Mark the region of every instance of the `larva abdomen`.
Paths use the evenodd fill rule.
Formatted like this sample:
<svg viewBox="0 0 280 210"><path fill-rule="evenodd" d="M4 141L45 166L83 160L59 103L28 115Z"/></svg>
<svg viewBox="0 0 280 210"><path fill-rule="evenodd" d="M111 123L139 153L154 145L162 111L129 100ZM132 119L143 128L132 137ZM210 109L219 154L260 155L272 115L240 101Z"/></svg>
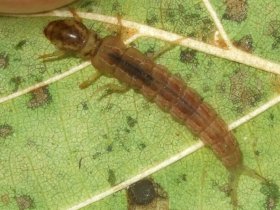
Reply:
<svg viewBox="0 0 280 210"><path fill-rule="evenodd" d="M152 61L135 48L127 48L120 40L115 37L106 37L100 46L96 55L92 60L93 65L103 73L116 78L120 81L144 95L147 99L156 103L163 110L170 113L175 119L184 124L196 135L199 136L204 143L213 150L217 157L221 160L225 167L230 168L235 168L242 164L242 157L237 143L234 137L228 129L226 124L208 104L204 102L200 96L193 90L185 85L183 81L177 77L169 73L166 68Z"/></svg>

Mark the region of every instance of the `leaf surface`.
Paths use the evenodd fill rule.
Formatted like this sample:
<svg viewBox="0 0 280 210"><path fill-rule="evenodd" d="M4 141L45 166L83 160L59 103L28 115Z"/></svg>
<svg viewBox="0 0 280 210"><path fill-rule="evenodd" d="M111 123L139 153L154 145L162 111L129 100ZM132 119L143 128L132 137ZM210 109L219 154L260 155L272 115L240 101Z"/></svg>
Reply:
<svg viewBox="0 0 280 210"><path fill-rule="evenodd" d="M194 144L197 140L184 126L179 124L155 105L147 101L140 95L131 90L124 94L114 94L104 97L104 91L98 91L101 86L110 83L118 84L113 78L103 78L85 90L79 90L79 84L88 78L95 70L90 66L85 69L42 88L7 101L0 104L0 209L63 209L72 207L111 188L116 185L162 162ZM187 84L198 92L219 114L229 124L237 120L279 95L279 78L274 74L218 56L184 47L174 42L174 47L155 61L165 66L174 74L178 74ZM38 57L54 50L42 33L44 26L57 17L0 17L0 99L60 74L82 62L77 58L68 58L44 63ZM78 11L89 12L115 17L120 13L123 20L139 23L196 40L222 49L224 44L221 38L215 38L216 26L204 3L200 1L143 1L96 1L89 0L78 2L72 6ZM255 118L234 129L234 133L240 145L245 164L275 183L275 193L265 190L259 181L242 176L238 190L239 202L243 209L277 209L279 196L278 188L280 167L279 160L279 143L280 117L279 104L272 107ZM165 190L168 196L170 209L228 209L232 207L227 192L228 172L208 148L204 148L151 176ZM280 22L279 18L280 6L276 0L266 3L257 0L240 2L239 11L234 5L234 1L210 1L231 42L270 63L279 63L280 43ZM127 197L123 190L90 205L85 209L127 209ZM140 37L130 44L145 53L152 54L160 51L167 42L150 35L150 37ZM118 30L117 26L85 19L85 24L104 36Z"/></svg>

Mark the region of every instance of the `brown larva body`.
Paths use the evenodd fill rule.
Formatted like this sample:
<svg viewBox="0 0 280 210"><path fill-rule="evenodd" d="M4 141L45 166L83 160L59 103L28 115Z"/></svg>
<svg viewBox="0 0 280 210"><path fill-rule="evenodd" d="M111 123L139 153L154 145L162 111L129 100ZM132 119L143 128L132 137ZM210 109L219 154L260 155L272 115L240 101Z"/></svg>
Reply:
<svg viewBox="0 0 280 210"><path fill-rule="evenodd" d="M93 66L104 75L116 78L121 82L132 88L146 97L149 101L153 101L163 110L170 113L174 118L188 127L195 135L199 136L206 145L210 147L226 168L233 170L242 166L242 156L237 142L232 134L228 129L226 124L208 104L204 102L198 94L190 88L186 86L182 80L168 72L166 68L158 64L134 48L125 46L119 36L109 36L102 39L97 36L95 32L89 30L77 20L63 20L53 21L45 28L44 32L48 39L61 50L72 53L86 59L91 59Z"/></svg>

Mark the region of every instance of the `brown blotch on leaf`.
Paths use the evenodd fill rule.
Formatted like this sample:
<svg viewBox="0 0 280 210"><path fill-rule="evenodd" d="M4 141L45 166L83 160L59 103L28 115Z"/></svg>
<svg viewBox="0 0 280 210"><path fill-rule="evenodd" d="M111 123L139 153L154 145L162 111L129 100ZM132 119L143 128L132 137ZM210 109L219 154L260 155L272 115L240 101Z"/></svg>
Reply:
<svg viewBox="0 0 280 210"><path fill-rule="evenodd" d="M224 15L222 16L226 19L238 22L239 23L243 21L247 18L247 13L248 7L247 0L227 0L225 1L226 5L226 10Z"/></svg>
<svg viewBox="0 0 280 210"><path fill-rule="evenodd" d="M45 85L44 87L38 88L31 92L32 96L32 97L27 103L28 108L34 109L45 105L51 102L52 98L47 87Z"/></svg>
<svg viewBox="0 0 280 210"><path fill-rule="evenodd" d="M169 204L167 196L167 193L157 184L151 179L144 179L135 183L129 187L127 191L128 207L129 210L150 210L157 209L168 210L169 208Z"/></svg>
<svg viewBox="0 0 280 210"><path fill-rule="evenodd" d="M3 69L7 68L7 67L9 64L9 57L7 53L0 53L0 69L3 68Z"/></svg>
<svg viewBox="0 0 280 210"><path fill-rule="evenodd" d="M240 40L234 42L233 44L238 48L244 51L248 52L252 52L253 50L253 39L251 35L245 35L247 36L243 36Z"/></svg>
<svg viewBox="0 0 280 210"><path fill-rule="evenodd" d="M273 75L271 78L271 83L273 87L274 90L278 93L280 93L280 76L278 75Z"/></svg>
<svg viewBox="0 0 280 210"><path fill-rule="evenodd" d="M1 201L3 204L4 205L9 205L10 201L10 198L8 194L4 194L2 195L1 196Z"/></svg>
<svg viewBox="0 0 280 210"><path fill-rule="evenodd" d="M13 130L12 126L11 126L7 124L3 124L1 125L0 126L0 138L5 138L11 135L12 135L13 131Z"/></svg>
<svg viewBox="0 0 280 210"><path fill-rule="evenodd" d="M280 45L280 20L273 20L268 23L268 26L266 34L273 37L274 41L272 44L272 49L278 49Z"/></svg>
<svg viewBox="0 0 280 210"><path fill-rule="evenodd" d="M31 209L35 207L34 200L28 195L19 195L21 196L16 196L15 198L17 205L19 209L20 210Z"/></svg>
<svg viewBox="0 0 280 210"><path fill-rule="evenodd" d="M234 75L230 77L230 99L235 106L236 111L240 113L244 113L242 112L247 108L254 106L260 101L264 94L263 85L261 80L251 75L245 71L239 70L237 70L234 74Z"/></svg>
<svg viewBox="0 0 280 210"><path fill-rule="evenodd" d="M266 196L266 201L264 205L265 209L269 210L273 210L277 208L279 202L280 194L279 190L279 186L274 183L270 181L262 183L262 188L261 186L260 192Z"/></svg>

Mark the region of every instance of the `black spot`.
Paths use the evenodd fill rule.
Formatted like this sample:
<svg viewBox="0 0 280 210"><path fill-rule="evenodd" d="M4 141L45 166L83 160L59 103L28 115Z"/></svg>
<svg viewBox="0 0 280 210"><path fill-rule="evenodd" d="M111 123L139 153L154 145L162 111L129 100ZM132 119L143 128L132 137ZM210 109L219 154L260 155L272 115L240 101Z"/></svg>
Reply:
<svg viewBox="0 0 280 210"><path fill-rule="evenodd" d="M139 149L142 150L146 148L148 146L146 144L142 143L139 144Z"/></svg>
<svg viewBox="0 0 280 210"><path fill-rule="evenodd" d="M186 174L182 174L181 177L182 182L183 181L187 181L187 175Z"/></svg>
<svg viewBox="0 0 280 210"><path fill-rule="evenodd" d="M78 168L81 169L83 157L82 159L81 157L78 163Z"/></svg>
<svg viewBox="0 0 280 210"><path fill-rule="evenodd" d="M116 183L116 178L115 174L113 170L109 169L108 172L108 177L107 181L109 182L111 186L114 186Z"/></svg>
<svg viewBox="0 0 280 210"><path fill-rule="evenodd" d="M274 121L275 117L275 115L271 113L269 115L269 120Z"/></svg>
<svg viewBox="0 0 280 210"><path fill-rule="evenodd" d="M44 87L38 88L32 91L31 93L32 97L27 103L27 107L33 109L46 105L52 101L52 98L49 91L47 87L46 86Z"/></svg>
<svg viewBox="0 0 280 210"><path fill-rule="evenodd" d="M280 196L279 187L274 183L269 181L269 182L262 183L262 188L261 186L260 192L266 196L266 203L264 205L265 209L270 210L276 209L277 206L279 201Z"/></svg>
<svg viewBox="0 0 280 210"><path fill-rule="evenodd" d="M223 14L223 18L230 20L235 21L239 23L243 21L247 18L247 8L248 10L247 0L226 0L226 10L224 16Z"/></svg>
<svg viewBox="0 0 280 210"><path fill-rule="evenodd" d="M143 179L145 180L141 180L130 186L128 190L128 196L130 201L135 204L140 205L146 205L150 203L156 198L157 194L155 190L153 182L147 179Z"/></svg>
<svg viewBox="0 0 280 210"><path fill-rule="evenodd" d="M257 157L258 156L260 155L260 151L259 150L255 150L254 153Z"/></svg>
<svg viewBox="0 0 280 210"><path fill-rule="evenodd" d="M87 102L82 102L82 106L83 110L88 110L89 109L88 106Z"/></svg>
<svg viewBox="0 0 280 210"><path fill-rule="evenodd" d="M192 63L197 63L196 55L196 51L191 49L184 49L186 50L181 50L180 55L180 61L183 63L187 63L185 64Z"/></svg>
<svg viewBox="0 0 280 210"><path fill-rule="evenodd" d="M4 138L4 139L11 135L12 135L13 131L14 133L12 126L11 126L7 124L4 124L0 125L0 138Z"/></svg>
<svg viewBox="0 0 280 210"><path fill-rule="evenodd" d="M111 144L107 146L106 151L108 152L112 152L113 150L113 145Z"/></svg>
<svg viewBox="0 0 280 210"><path fill-rule="evenodd" d="M16 50L21 50L23 47L27 42L26 40L23 40L19 41L15 47Z"/></svg>
<svg viewBox="0 0 280 210"><path fill-rule="evenodd" d="M4 52L0 53L0 68L1 68L5 69L9 64L9 55L6 53L2 53Z"/></svg>
<svg viewBox="0 0 280 210"><path fill-rule="evenodd" d="M126 128L124 128L124 130L126 133L130 133L130 129Z"/></svg>
<svg viewBox="0 0 280 210"><path fill-rule="evenodd" d="M30 197L32 196L26 195L19 195L21 196L16 196L15 198L17 205L19 209L20 210L30 209L35 208L34 200Z"/></svg>
<svg viewBox="0 0 280 210"><path fill-rule="evenodd" d="M137 124L137 120L131 117L132 116L127 116L126 119L128 126L132 128Z"/></svg>
<svg viewBox="0 0 280 210"><path fill-rule="evenodd" d="M19 76L15 76L17 77L14 77L10 79L10 83L14 84L13 92L16 92L19 88L19 87L23 81L23 78Z"/></svg>

